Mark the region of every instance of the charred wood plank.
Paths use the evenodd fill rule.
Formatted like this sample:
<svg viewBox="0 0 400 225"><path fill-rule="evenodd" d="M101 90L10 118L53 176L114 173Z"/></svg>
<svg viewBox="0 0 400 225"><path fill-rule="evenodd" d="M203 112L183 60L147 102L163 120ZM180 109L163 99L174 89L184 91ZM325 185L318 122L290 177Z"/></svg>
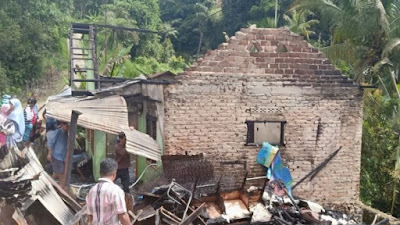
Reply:
<svg viewBox="0 0 400 225"><path fill-rule="evenodd" d="M180 223L180 225L188 225L196 219L200 214L205 205L205 203L204 203L198 207L194 212L187 217L186 218L185 220Z"/></svg>
<svg viewBox="0 0 400 225"><path fill-rule="evenodd" d="M70 123L68 135L67 149L65 161L65 165L63 178L60 183L61 183L63 188L68 190L70 182L72 166L73 154L75 143L76 136L77 124L78 118L82 113L78 111L72 110Z"/></svg>
<svg viewBox="0 0 400 225"><path fill-rule="evenodd" d="M328 164L337 154L340 150L341 150L342 146L341 147L331 154L319 165L313 170L310 172L296 183L292 188L292 190L300 184L309 177L310 177L310 181Z"/></svg>

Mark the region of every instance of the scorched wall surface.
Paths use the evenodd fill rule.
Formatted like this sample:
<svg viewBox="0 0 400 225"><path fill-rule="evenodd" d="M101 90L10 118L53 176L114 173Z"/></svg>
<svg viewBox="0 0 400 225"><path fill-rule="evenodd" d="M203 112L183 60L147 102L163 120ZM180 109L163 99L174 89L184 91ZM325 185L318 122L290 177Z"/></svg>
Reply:
<svg viewBox="0 0 400 225"><path fill-rule="evenodd" d="M338 154L312 181L306 180L294 190L294 194L300 197L327 202L334 200L356 200L359 194L362 120L362 90L333 67L328 59L300 37L285 29L266 29L248 28L240 31L226 43L222 44L218 49L209 52L193 66L182 74L176 76L177 83L165 88L165 155L202 153L214 164L216 174L220 174L228 180L234 181L235 187L239 187L246 169L249 177L265 175L265 169L254 162L260 147L254 146L246 146L247 130L246 121L263 120L273 120L286 121L284 133L284 146L279 146L285 163L290 169L295 183L325 160L330 154L342 146ZM223 162L235 163L244 161L246 165L234 164L223 164ZM262 182L247 183L260 186Z"/></svg>

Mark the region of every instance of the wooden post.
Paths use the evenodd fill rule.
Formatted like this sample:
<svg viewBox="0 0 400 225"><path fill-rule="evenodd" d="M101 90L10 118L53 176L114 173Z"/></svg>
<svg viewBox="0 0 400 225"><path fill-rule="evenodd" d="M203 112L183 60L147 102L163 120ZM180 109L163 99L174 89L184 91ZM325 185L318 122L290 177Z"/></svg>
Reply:
<svg viewBox="0 0 400 225"><path fill-rule="evenodd" d="M62 188L68 192L69 192L69 187L71 175L72 165L73 155L75 144L76 135L77 125L78 118L82 113L78 111L72 110L71 117L71 119L69 127L68 138L65 162L64 174L60 183Z"/></svg>

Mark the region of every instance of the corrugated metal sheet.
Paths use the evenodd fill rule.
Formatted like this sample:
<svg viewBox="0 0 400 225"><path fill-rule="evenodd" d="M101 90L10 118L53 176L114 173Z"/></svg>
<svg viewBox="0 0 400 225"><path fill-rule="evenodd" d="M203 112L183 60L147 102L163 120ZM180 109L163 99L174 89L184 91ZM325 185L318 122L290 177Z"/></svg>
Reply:
<svg viewBox="0 0 400 225"><path fill-rule="evenodd" d="M163 90L164 92L164 84L148 83L141 83L145 80L135 80L131 81L127 81L123 83L107 88L94 91L93 94L96 96L101 97L113 95L131 96L139 94L143 96L148 97L156 102L156 106L157 108L156 112L157 122L157 140L162 143L164 143L164 120L165 116L164 95ZM165 72L166 75L173 74L169 72Z"/></svg>
<svg viewBox="0 0 400 225"><path fill-rule="evenodd" d="M149 136L134 129L129 128L128 123L128 112L127 105L123 97L117 96L112 96L104 98L84 97L66 97L47 102L46 110L49 115L50 116L63 121L70 121L71 113L73 109L82 113L79 117L77 125L90 129L102 131L113 134L116 134L121 131L124 131L127 137L127 151L133 154L139 155L153 160L160 161L161 157L161 151L156 141Z"/></svg>
<svg viewBox="0 0 400 225"><path fill-rule="evenodd" d="M49 177L44 170L32 149L29 149L26 155L29 160L29 164L27 164L24 168L26 171L26 173L32 176L36 175L39 173L41 173L38 180L32 181L32 189L35 194L37 198L43 205L61 224L65 224L72 219L73 219L74 215L72 211L68 207L57 193L53 186L47 178Z"/></svg>
<svg viewBox="0 0 400 225"><path fill-rule="evenodd" d="M4 181L8 180L15 183L23 183L30 182L25 185L30 187L24 195L17 194L19 190L13 190L14 196L19 203L21 203L23 207L29 208L31 203L35 200L39 200L44 207L53 215L56 220L63 224L72 219L73 219L74 215L70 208L65 203L58 194L52 185L49 179L52 179L44 170L36 156L31 148L24 150L26 158L17 160L15 151L12 149L7 156L10 160L7 161L9 170L19 165L18 161L24 161L26 164L15 175L11 176L7 179L3 179ZM25 194L29 199L24 198Z"/></svg>

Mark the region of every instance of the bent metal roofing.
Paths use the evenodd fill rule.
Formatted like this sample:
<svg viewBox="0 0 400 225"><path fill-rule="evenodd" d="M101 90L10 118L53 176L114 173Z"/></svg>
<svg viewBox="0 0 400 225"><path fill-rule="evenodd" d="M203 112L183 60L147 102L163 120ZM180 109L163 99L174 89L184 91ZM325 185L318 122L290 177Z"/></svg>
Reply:
<svg viewBox="0 0 400 225"><path fill-rule="evenodd" d="M78 125L90 129L97 130L112 134L117 134L122 131L127 135L127 141L126 150L132 154L139 155L159 162L161 158L161 151L159 146L155 140L146 134L129 127L128 122L128 112L127 105L123 97L114 95L105 98L85 97L66 97L48 101L46 107L47 115L62 121L70 121L72 110L78 111L82 113L78 119Z"/></svg>

